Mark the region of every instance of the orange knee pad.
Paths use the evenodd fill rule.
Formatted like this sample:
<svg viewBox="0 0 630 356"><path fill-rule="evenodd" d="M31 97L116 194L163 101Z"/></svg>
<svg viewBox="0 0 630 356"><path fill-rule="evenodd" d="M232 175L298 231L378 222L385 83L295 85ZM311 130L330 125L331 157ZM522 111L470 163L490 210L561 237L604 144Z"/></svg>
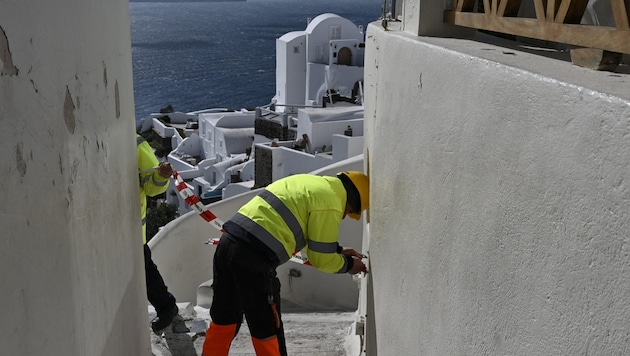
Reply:
<svg viewBox="0 0 630 356"><path fill-rule="evenodd" d="M278 342L277 335L269 338L263 339L259 339L252 337L252 342L257 356L280 356L279 344Z"/></svg>
<svg viewBox="0 0 630 356"><path fill-rule="evenodd" d="M237 324L219 325L212 322L207 330L202 351L204 356L226 356L228 355L231 343L236 334Z"/></svg>

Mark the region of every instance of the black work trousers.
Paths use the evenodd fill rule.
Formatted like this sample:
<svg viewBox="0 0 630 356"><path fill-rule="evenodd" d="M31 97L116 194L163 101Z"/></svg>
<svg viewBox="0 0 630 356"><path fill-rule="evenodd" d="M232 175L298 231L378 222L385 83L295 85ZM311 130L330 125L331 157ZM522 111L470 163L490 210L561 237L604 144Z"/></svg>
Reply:
<svg viewBox="0 0 630 356"><path fill-rule="evenodd" d="M213 264L213 299L210 314L213 321L220 325L226 325L237 324L237 333L245 315L251 336L258 339L263 339L277 335L281 355L287 355L285 339L280 309L280 283L276 275L275 266L263 257L261 253L244 244L229 240L229 233L224 233L215 252ZM271 303L275 304L275 314Z"/></svg>
<svg viewBox="0 0 630 356"><path fill-rule="evenodd" d="M151 252L147 244L144 244L144 251L145 273L147 294L148 300L154 307L158 315L158 316L167 313L173 309L176 303L175 297L169 292L159 271L152 259Z"/></svg>

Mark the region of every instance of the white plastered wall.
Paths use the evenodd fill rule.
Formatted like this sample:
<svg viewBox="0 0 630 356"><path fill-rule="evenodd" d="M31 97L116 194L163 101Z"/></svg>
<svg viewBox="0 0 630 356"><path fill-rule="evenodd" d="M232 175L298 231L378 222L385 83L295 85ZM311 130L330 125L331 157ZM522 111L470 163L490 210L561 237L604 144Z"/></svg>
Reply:
<svg viewBox="0 0 630 356"><path fill-rule="evenodd" d="M151 355L142 254L135 140L129 12L128 1L70 0L30 0L26 1L0 1L0 152L2 184L0 191L0 226L2 246L0 250L0 321L0 354L10 355Z"/></svg>
<svg viewBox="0 0 630 356"><path fill-rule="evenodd" d="M590 71L561 60L548 58L541 52L529 52L471 40L421 37L400 30L394 22L386 32L377 21L367 28L365 87L366 148L371 182L370 233L370 291L362 295L375 310L368 310L367 355L623 355L630 349L628 322L630 318L630 187L630 78L628 74ZM404 6L419 7L415 1L406 1Z"/></svg>

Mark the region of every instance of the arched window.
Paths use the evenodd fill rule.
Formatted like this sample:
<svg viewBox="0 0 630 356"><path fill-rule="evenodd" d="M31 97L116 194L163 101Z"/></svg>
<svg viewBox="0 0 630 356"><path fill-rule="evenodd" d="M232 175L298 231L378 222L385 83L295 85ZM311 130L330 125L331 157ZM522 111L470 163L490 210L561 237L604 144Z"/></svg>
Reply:
<svg viewBox="0 0 630 356"><path fill-rule="evenodd" d="M337 57L337 64L342 65L348 65L348 66L352 65L352 54L351 50L347 47L344 47L339 50Z"/></svg>

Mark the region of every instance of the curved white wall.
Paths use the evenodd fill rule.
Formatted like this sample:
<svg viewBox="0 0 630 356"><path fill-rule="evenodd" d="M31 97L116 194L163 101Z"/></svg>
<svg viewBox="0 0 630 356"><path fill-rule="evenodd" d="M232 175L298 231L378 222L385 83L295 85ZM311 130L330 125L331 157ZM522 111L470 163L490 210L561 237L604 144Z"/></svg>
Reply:
<svg viewBox="0 0 630 356"><path fill-rule="evenodd" d="M202 244L209 239L221 237L220 232L192 211L171 222L161 229L149 243L154 261L158 266L169 289L180 302L196 303L198 286L212 278L212 264L215 246ZM327 310L353 310L357 308L358 292L357 285L349 274L329 274L318 271L312 267L288 261L277 269L278 275L282 285L281 296L285 300L308 309ZM254 190L208 205L208 209L223 221L227 221L239 208L260 191ZM358 222L350 219L344 219L340 227L340 245L348 247L354 247L357 251L361 251L362 233L362 221ZM313 174L334 175L339 171L352 170L363 171L363 156L359 155L313 172ZM299 270L301 277L290 277L288 272L292 269Z"/></svg>
<svg viewBox="0 0 630 356"><path fill-rule="evenodd" d="M374 311L368 318L368 354L393 355L621 355L629 352L628 323L630 317L629 190L630 79L628 74L590 71L543 54L468 40L419 37L400 32L393 23L387 32L376 22L368 27L365 84L366 143L371 177L370 256Z"/></svg>
<svg viewBox="0 0 630 356"><path fill-rule="evenodd" d="M0 354L10 355L151 355L139 220L130 36L127 0L0 1L0 139L2 187L0 191L0 221L2 240L0 251L0 321Z"/></svg>

